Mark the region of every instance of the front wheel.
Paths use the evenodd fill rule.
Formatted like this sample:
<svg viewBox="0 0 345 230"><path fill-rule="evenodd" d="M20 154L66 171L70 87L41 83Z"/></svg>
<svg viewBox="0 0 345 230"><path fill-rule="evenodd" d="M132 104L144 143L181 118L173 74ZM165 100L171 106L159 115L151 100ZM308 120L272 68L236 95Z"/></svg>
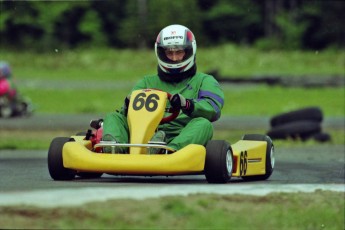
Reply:
<svg viewBox="0 0 345 230"><path fill-rule="evenodd" d="M55 180L71 180L75 178L76 172L75 170L69 169L64 167L63 164L63 159L62 152L64 144L68 142L73 140L73 139L66 137L57 137L52 140L48 153L48 169L51 177Z"/></svg>
<svg viewBox="0 0 345 230"><path fill-rule="evenodd" d="M233 165L233 153L229 143L225 141L219 140L212 140L207 143L206 150L205 170L205 174L206 178L209 183L226 183L230 181L232 173Z"/></svg>
<svg viewBox="0 0 345 230"><path fill-rule="evenodd" d="M10 118L12 116L13 112L13 106L12 104L6 96L1 96L0 99L0 117L6 118Z"/></svg>
<svg viewBox="0 0 345 230"><path fill-rule="evenodd" d="M265 173L264 175L250 176L246 176L242 177L243 180L248 181L252 181L265 180L269 178L272 175L275 163L274 152L274 146L272 141L270 137L265 135L259 134L247 134L243 136L242 140L262 141L266 141L267 143L265 158L266 158Z"/></svg>

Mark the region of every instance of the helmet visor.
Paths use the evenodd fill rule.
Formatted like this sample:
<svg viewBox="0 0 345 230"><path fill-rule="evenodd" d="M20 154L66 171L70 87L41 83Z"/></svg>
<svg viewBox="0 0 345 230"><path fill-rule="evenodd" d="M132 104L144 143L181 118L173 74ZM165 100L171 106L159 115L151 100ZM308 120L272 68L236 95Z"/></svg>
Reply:
<svg viewBox="0 0 345 230"><path fill-rule="evenodd" d="M193 54L193 51L191 46L157 46L157 53L160 60L166 63L171 64L176 64L184 62L184 61L189 59Z"/></svg>

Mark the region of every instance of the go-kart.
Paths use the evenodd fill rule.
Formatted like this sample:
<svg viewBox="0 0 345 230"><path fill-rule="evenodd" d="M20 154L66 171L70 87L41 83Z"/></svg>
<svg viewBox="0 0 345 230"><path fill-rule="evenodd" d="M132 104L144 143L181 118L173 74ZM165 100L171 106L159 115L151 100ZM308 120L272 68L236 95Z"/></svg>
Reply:
<svg viewBox="0 0 345 230"><path fill-rule="evenodd" d="M32 108L31 104L28 99L15 99L11 91L10 84L8 80L4 78L3 78L1 79L0 80L0 117L5 118L24 116L30 116L32 112Z"/></svg>
<svg viewBox="0 0 345 230"><path fill-rule="evenodd" d="M127 117L130 134L130 143L117 143L113 141L102 141L102 120L95 120L90 123L92 128L82 135L78 134L70 137L58 137L52 140L48 153L48 167L50 175L54 180L71 180L78 176L84 178L94 178L101 177L103 173L114 175L124 175L149 176L162 175L166 176L204 174L209 183L228 183L232 177L239 177L245 180L265 180L271 176L274 166L274 149L272 141L268 136L257 134L248 134L232 146L225 140L210 140L205 146L192 143L177 151L172 150L163 142L154 142L150 141L160 123L168 122L176 118L180 111L168 106L168 100L172 96L168 93L152 89L132 91ZM149 148L158 148L165 151L161 154L149 154ZM120 148L128 148L128 153L116 152ZM105 153L105 149L110 149Z"/></svg>

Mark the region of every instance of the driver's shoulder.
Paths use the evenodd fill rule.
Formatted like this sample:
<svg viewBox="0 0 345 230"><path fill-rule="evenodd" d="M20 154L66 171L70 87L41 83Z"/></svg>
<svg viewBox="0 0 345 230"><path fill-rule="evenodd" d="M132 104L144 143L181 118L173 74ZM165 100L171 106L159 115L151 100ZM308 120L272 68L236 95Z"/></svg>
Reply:
<svg viewBox="0 0 345 230"><path fill-rule="evenodd" d="M157 74L148 74L150 75L145 75L143 78L144 81L148 82L155 81L159 80L159 78Z"/></svg>
<svg viewBox="0 0 345 230"><path fill-rule="evenodd" d="M195 82L198 82L202 84L202 83L209 82L217 82L217 80L211 75L201 72L197 72L192 78L191 80Z"/></svg>
<svg viewBox="0 0 345 230"><path fill-rule="evenodd" d="M195 76L196 77L202 79L215 79L214 76L211 75L203 72L197 72Z"/></svg>

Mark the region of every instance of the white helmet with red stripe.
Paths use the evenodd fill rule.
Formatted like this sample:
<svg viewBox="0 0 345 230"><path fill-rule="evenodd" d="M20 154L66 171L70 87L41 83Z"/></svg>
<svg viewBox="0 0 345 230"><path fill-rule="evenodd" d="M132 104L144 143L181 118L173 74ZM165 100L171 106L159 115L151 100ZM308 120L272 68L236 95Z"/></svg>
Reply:
<svg viewBox="0 0 345 230"><path fill-rule="evenodd" d="M192 32L187 27L180 25L170 25L161 30L156 40L155 47L155 51L158 61L159 68L165 73L174 74L184 73L185 72L194 66L195 62L196 52L197 47L195 38ZM174 61L170 59L166 56L166 50L169 49L178 50L182 48L185 52L183 59L179 61Z"/></svg>

